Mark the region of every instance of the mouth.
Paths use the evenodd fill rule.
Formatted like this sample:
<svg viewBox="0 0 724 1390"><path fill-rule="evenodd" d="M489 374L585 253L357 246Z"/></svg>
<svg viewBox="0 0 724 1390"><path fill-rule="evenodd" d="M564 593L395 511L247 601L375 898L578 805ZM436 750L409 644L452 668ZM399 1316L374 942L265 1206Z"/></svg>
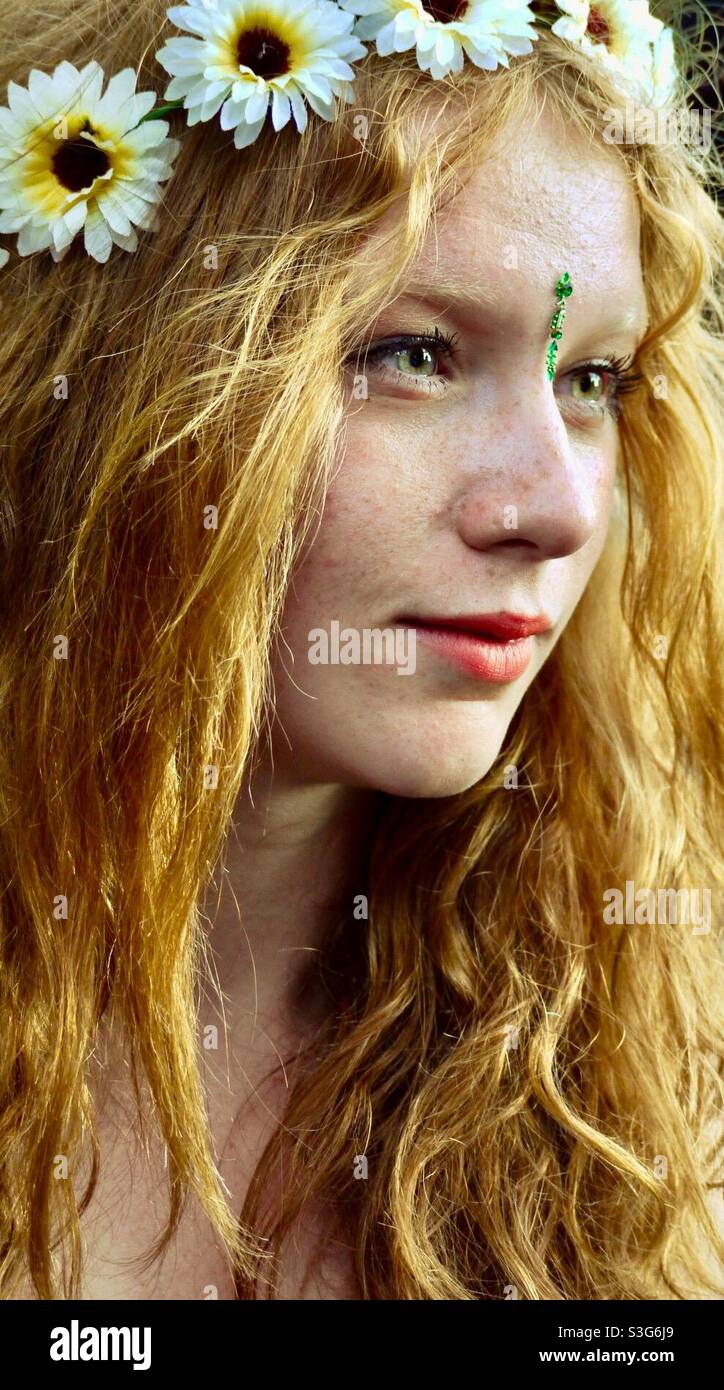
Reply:
<svg viewBox="0 0 724 1390"><path fill-rule="evenodd" d="M506 684L518 679L529 666L534 650L533 637L551 630L552 622L543 615L528 616L509 612L449 617L426 616L422 617L406 616L398 620L400 626L414 628L419 640L467 674L487 683Z"/></svg>

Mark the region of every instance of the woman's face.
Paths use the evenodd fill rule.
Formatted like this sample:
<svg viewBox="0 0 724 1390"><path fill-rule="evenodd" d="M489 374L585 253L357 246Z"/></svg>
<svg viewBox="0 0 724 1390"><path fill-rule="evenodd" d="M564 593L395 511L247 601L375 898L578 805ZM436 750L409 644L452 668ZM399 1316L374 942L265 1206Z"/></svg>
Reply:
<svg viewBox="0 0 724 1390"><path fill-rule="evenodd" d="M296 571L285 605L282 642L274 658L277 719L273 762L305 781L363 786L406 797L451 795L484 777L500 751L512 716L543 667L585 588L606 540L618 454L615 373L591 363L632 357L646 320L636 202L615 151L594 151L549 115L484 163L438 218L402 294L380 314L368 343L388 346L347 369L345 432L320 526ZM557 280L567 270L573 284L552 384L544 366ZM437 344L391 343L402 336L435 332L456 337L452 357ZM394 212L376 231L364 255L394 254L394 242L379 243L400 214ZM545 630L521 639L524 630L499 615L535 620ZM478 631L455 637L454 620Z"/></svg>

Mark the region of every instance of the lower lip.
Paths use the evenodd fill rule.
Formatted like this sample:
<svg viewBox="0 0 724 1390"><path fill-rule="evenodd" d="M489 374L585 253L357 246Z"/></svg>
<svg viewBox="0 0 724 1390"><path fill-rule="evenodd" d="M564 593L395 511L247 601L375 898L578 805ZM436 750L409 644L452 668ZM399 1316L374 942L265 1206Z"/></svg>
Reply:
<svg viewBox="0 0 724 1390"><path fill-rule="evenodd" d="M434 648L464 672L482 681L499 684L509 683L519 678L529 666L533 651L532 637L528 637L509 641L497 641L483 638L471 633L414 624L414 628L420 641Z"/></svg>

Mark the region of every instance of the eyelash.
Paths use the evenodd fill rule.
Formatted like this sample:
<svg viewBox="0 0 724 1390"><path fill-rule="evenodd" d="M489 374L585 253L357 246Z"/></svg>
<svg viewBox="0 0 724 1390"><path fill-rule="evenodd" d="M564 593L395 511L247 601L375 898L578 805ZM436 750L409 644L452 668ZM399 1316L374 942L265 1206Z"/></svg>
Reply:
<svg viewBox="0 0 724 1390"><path fill-rule="evenodd" d="M415 334L402 334L369 346L363 356L365 364L369 361L375 362L383 357L397 352L414 350L415 347L425 347L442 354L449 361L455 361L459 355L458 342L459 334L447 335L436 326L425 333ZM397 378L406 381L420 381L425 383L424 389L430 392L435 389L432 378L414 378L402 373L397 369Z"/></svg>
<svg viewBox="0 0 724 1390"><path fill-rule="evenodd" d="M617 419L622 412L622 397L636 390L644 380L642 374L631 370L635 357L618 357L611 355L605 358L588 361L568 372L565 376L581 376L588 372L607 372L613 379L613 396L604 406L598 402L574 402L589 414L592 407L599 412L607 412ZM449 361L454 361L461 355L458 346L459 334L447 335L436 326L425 333L415 334L402 334L370 346L364 355L364 361L378 362L382 357L421 346L442 354ZM429 394L435 389L432 378L416 378L403 373L397 369L397 380L406 382L419 381L425 383L424 388Z"/></svg>

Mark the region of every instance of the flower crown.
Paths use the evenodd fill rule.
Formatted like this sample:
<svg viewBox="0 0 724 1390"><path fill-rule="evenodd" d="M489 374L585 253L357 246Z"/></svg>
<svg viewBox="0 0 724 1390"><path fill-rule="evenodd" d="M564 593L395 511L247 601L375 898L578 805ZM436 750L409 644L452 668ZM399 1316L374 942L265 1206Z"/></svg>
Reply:
<svg viewBox="0 0 724 1390"><path fill-rule="evenodd" d="M189 126L218 117L222 129L232 131L238 150L255 142L271 108L272 129L278 132L293 119L299 134L307 127L307 106L328 122L337 118L337 100L353 101L354 62L368 54L362 40L373 41L380 57L415 48L418 66L437 80L461 71L465 58L490 71L531 50L542 28L548 28L607 69L628 96L660 107L672 100L677 78L672 31L650 14L647 0L551 0L545 20L533 12L526 0L265 0L192 0L167 10L168 20L191 36L171 37L154 56L172 78L163 96L169 104L157 107L154 91L136 92L136 73L129 67L111 77L104 93L104 70L93 60L79 70L65 60L50 75L32 69L26 88L9 81L7 107L0 107L0 233L17 233L17 251L22 257L48 248L54 261L61 260L82 230L86 253L103 264L116 244L131 253L138 245L137 229L156 229L162 182L171 176L180 141L168 137L169 123L160 117L183 105ZM10 253L0 247L0 268Z"/></svg>

